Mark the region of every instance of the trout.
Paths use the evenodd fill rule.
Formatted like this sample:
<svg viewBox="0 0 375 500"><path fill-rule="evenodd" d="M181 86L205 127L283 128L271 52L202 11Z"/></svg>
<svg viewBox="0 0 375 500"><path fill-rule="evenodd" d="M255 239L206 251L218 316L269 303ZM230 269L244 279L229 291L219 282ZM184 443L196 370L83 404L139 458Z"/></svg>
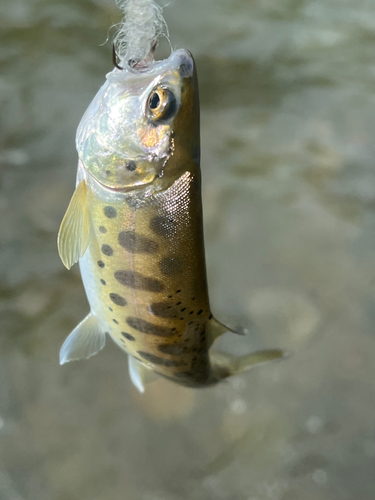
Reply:
<svg viewBox="0 0 375 500"><path fill-rule="evenodd" d="M157 374L188 387L203 387L212 385L229 376L237 374L258 363L283 358L281 349L264 350L235 358L228 354L208 351L215 340L229 329L214 318L211 312L207 287L202 218L198 84L194 60L189 52L181 49L175 51L166 59L140 69L115 67L85 113L78 128L76 142L79 159L76 189L60 227L58 245L60 257L67 268L79 261L83 283L91 309L89 314L70 334L63 345L60 354L60 364L77 359L90 357L103 348L107 335L128 354L129 373L134 384L142 393L146 383Z"/></svg>

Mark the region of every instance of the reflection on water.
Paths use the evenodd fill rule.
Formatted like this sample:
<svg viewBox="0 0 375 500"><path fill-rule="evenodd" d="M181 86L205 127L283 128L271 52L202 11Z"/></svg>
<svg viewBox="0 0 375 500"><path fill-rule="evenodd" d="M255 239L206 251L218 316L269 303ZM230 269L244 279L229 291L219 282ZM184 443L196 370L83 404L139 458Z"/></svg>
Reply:
<svg viewBox="0 0 375 500"><path fill-rule="evenodd" d="M245 338L222 338L221 345L235 354L264 346L283 346L291 352L289 360L261 368L204 391L191 391L161 380L150 386L145 396L138 395L128 379L125 355L109 343L104 351L89 361L58 366L58 350L67 334L88 310L77 268L69 273L60 264L56 249L56 232L74 186L76 163L74 136L78 121L111 66L109 44L103 46L110 25L118 20L113 0L2 0L0 7L0 153L1 267L0 296L0 499L103 499L159 500L212 499L249 500L373 500L375 495L374 358L375 199L374 140L375 3L367 0L204 0L176 1L165 10L173 45L190 49L196 57L201 85L204 200L208 270L213 310L222 321L246 323L250 332Z"/></svg>

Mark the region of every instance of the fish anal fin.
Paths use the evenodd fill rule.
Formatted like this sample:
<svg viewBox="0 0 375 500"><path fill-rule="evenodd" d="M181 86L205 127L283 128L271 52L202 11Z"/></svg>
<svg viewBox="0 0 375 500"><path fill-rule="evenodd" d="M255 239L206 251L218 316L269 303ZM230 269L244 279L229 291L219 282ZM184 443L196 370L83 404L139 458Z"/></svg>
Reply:
<svg viewBox="0 0 375 500"><path fill-rule="evenodd" d="M157 376L153 370L148 368L142 363L132 356L128 354L128 363L129 375L133 384L137 388L140 393L145 393L145 385L155 380Z"/></svg>
<svg viewBox="0 0 375 500"><path fill-rule="evenodd" d="M58 251L63 264L69 269L83 256L89 243L90 229L90 222L89 211L87 206L86 187L84 179L77 187L72 197L59 229L58 238Z"/></svg>
<svg viewBox="0 0 375 500"><path fill-rule="evenodd" d="M270 361L281 360L288 356L286 352L280 349L268 349L266 350L258 351L242 356L237 357L230 354L215 351L210 353L210 359L214 376L218 380L231 376L239 374L253 367Z"/></svg>
<svg viewBox="0 0 375 500"><path fill-rule="evenodd" d="M248 332L246 329L239 327L234 329L223 324L216 319L212 316L207 322L206 327L206 331L208 342L208 347L212 346L212 345L216 340L219 337L223 334L227 332L234 333L240 335L244 335Z"/></svg>
<svg viewBox="0 0 375 500"><path fill-rule="evenodd" d="M104 347L106 338L106 334L96 315L90 313L70 334L65 341L60 351L60 365L70 361L91 357Z"/></svg>

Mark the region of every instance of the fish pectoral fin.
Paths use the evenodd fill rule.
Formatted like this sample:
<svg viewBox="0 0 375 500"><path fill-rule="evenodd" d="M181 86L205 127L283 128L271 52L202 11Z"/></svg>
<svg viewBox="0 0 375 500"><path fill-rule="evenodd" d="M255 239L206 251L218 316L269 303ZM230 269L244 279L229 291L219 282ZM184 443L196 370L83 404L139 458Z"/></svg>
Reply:
<svg viewBox="0 0 375 500"><path fill-rule="evenodd" d="M132 382L141 394L145 392L145 385L152 382L157 378L157 374L151 369L147 367L142 363L129 354L128 357L128 362L129 374Z"/></svg>
<svg viewBox="0 0 375 500"><path fill-rule="evenodd" d="M213 317L207 321L206 328L206 333L208 341L208 347L211 347L218 337L227 332L234 333L240 335L245 335L248 331L244 328L239 327L234 329L226 326Z"/></svg>
<svg viewBox="0 0 375 500"><path fill-rule="evenodd" d="M90 233L90 222L89 211L87 206L86 191L86 185L84 180L77 187L72 197L59 229L58 238L58 251L61 259L65 267L69 269L83 256L88 246Z"/></svg>
<svg viewBox="0 0 375 500"><path fill-rule="evenodd" d="M268 349L266 350L258 351L242 356L237 357L226 353L214 351L209 353L212 368L215 378L218 380L231 376L239 374L255 366L269 361L273 361L283 359L287 357L288 353L280 349Z"/></svg>
<svg viewBox="0 0 375 500"><path fill-rule="evenodd" d="M60 351L60 365L70 361L91 357L104 347L106 338L106 334L96 315L90 313L70 334L65 341Z"/></svg>

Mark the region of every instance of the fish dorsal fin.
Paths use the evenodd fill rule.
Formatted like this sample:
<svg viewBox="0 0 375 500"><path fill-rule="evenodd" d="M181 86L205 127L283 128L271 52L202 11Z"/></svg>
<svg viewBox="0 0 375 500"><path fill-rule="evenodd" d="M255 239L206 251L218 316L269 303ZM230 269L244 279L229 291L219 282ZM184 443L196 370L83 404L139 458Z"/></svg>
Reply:
<svg viewBox="0 0 375 500"><path fill-rule="evenodd" d="M258 351L242 356L237 357L227 353L214 351L209 354L213 373L216 380L220 380L227 377L239 374L246 371L254 366L268 362L282 359L288 356L286 352L280 349L268 349L266 350Z"/></svg>
<svg viewBox="0 0 375 500"><path fill-rule="evenodd" d="M64 265L69 269L83 256L88 246L90 233L90 222L89 211L87 206L86 191L86 185L84 179L77 187L72 197L60 227L58 235L58 249L60 257Z"/></svg>
<svg viewBox="0 0 375 500"><path fill-rule="evenodd" d="M60 365L70 361L91 357L104 347L106 334L96 315L90 313L70 334L65 341L60 351Z"/></svg>
<svg viewBox="0 0 375 500"><path fill-rule="evenodd" d="M128 362L129 374L132 382L139 392L144 393L145 391L145 385L155 380L157 376L153 370L148 368L142 363L129 354L128 356Z"/></svg>
<svg viewBox="0 0 375 500"><path fill-rule="evenodd" d="M247 330L239 327L234 329L230 327L226 326L213 317L207 321L206 327L206 331L208 342L208 348L211 347L218 337L227 332L236 333L234 334L243 335L247 333Z"/></svg>

